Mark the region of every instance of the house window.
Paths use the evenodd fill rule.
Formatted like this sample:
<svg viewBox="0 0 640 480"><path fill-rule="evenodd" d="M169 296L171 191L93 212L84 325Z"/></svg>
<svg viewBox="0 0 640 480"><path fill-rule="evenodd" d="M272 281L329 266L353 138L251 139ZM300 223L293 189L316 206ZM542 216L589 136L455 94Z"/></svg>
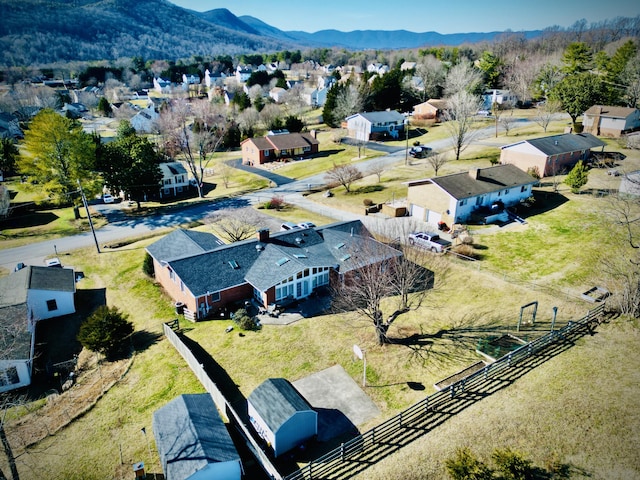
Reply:
<svg viewBox="0 0 640 480"><path fill-rule="evenodd" d="M180 288L183 293L185 290L184 284L181 279L180 284Z"/></svg>
<svg viewBox="0 0 640 480"><path fill-rule="evenodd" d="M0 386L10 385L19 383L20 381L16 366L12 366L8 368L0 371Z"/></svg>
<svg viewBox="0 0 640 480"><path fill-rule="evenodd" d="M51 299L46 301L48 311L54 311L58 309L56 300L55 299Z"/></svg>
<svg viewBox="0 0 640 480"><path fill-rule="evenodd" d="M527 186L525 185L524 184L521 188L521 193L523 193L527 190Z"/></svg>
<svg viewBox="0 0 640 480"><path fill-rule="evenodd" d="M220 292L212 292L209 297L212 303L213 302L219 302L220 300Z"/></svg>
<svg viewBox="0 0 640 480"><path fill-rule="evenodd" d="M508 195L509 193L509 189L506 189L505 191L505 195Z"/></svg>
<svg viewBox="0 0 640 480"><path fill-rule="evenodd" d="M466 205L467 201L466 199L462 199L464 200L460 200L459 205L459 206L463 206Z"/></svg>
<svg viewBox="0 0 640 480"><path fill-rule="evenodd" d="M165 179L164 181L164 185L170 185L172 182L172 180L170 179Z"/></svg>
<svg viewBox="0 0 640 480"><path fill-rule="evenodd" d="M175 282L175 273L171 268L167 269L169 270L169 275L171 280Z"/></svg>
<svg viewBox="0 0 640 480"><path fill-rule="evenodd" d="M270 155L270 151L269 150L265 150L264 152L264 156L267 157Z"/></svg>

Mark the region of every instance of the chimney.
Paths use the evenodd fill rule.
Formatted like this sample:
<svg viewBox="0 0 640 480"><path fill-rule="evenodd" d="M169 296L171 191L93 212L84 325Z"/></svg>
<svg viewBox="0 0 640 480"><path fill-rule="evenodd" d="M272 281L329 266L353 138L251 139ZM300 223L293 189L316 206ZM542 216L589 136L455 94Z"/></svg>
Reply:
<svg viewBox="0 0 640 480"><path fill-rule="evenodd" d="M311 129L313 130L309 130L311 131L309 132L312 138L317 139L317 131L315 129Z"/></svg>
<svg viewBox="0 0 640 480"><path fill-rule="evenodd" d="M469 171L469 176L475 180L476 180L479 178L480 174L480 169L478 168L474 168L470 170Z"/></svg>
<svg viewBox="0 0 640 480"><path fill-rule="evenodd" d="M262 228L257 231L257 237L258 241L265 243L269 241L270 236L269 229L267 228Z"/></svg>

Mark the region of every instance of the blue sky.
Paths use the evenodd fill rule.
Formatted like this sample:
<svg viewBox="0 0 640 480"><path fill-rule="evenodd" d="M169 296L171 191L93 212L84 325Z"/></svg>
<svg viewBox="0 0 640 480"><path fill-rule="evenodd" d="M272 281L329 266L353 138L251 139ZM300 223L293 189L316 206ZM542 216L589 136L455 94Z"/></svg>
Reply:
<svg viewBox="0 0 640 480"><path fill-rule="evenodd" d="M435 31L441 33L456 33L502 31L509 29L515 31L541 29L555 24L566 28L584 17L589 23L621 16L635 17L640 14L640 4L630 0L422 0L389 1L385 0L275 0L169 0L175 4L197 11L205 11L225 7L237 16L250 15L282 30L300 30L310 32L327 29L334 29L342 31L363 30L396 30L403 29L415 32Z"/></svg>

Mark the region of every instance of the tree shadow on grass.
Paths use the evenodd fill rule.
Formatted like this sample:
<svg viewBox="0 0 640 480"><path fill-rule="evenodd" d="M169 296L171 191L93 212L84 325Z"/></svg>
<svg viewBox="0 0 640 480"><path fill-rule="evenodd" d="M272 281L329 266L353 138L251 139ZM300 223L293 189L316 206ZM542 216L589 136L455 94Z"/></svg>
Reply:
<svg viewBox="0 0 640 480"><path fill-rule="evenodd" d="M35 212L17 216L13 216L1 222L0 223L3 229L8 229L29 228L47 225L56 221L59 217L55 214L51 212Z"/></svg>

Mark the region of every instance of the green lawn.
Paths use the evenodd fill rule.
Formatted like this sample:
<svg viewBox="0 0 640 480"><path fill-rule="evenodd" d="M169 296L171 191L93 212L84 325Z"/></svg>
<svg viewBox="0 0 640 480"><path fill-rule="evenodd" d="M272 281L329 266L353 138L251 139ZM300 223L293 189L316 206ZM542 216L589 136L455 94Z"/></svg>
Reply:
<svg viewBox="0 0 640 480"><path fill-rule="evenodd" d="M283 376L292 381L338 363L359 383L363 366L353 358L352 347L356 343L367 352L367 392L383 413L360 428L365 431L434 391L433 384L476 361L475 344L486 335L514 331L521 305L538 300L538 329L548 329L554 305L558 307L558 326L584 315L591 304L557 292L579 292L598 278L597 254L612 233L599 212L606 200L589 194L573 195L564 188L560 192L568 201L546 210L537 202L538 213L527 218L528 225L492 234L473 232L483 260L476 264L441 262L442 257L431 257L427 266L436 271L436 286L421 309L398 318L389 333L398 340L420 335L425 346L413 349L398 343L378 347L371 325L350 315L327 315L286 326L265 326L260 332L224 333L229 321L181 322L189 337L199 342L227 372L245 396L267 377ZM638 398L637 324L621 319L599 328L595 337L587 337L501 391L482 400L412 444L361 474L360 478L379 479L443 478L443 461L458 447L467 445L485 459L494 448L514 447L542 466L552 455L596 478L632 478L640 473L636 449L640 420L634 400ZM97 479L132 477L131 464L144 459L148 472L160 472L151 429L151 413L181 393L202 392L202 387L179 355L160 334L162 323L175 317L171 301L157 285L140 272L145 246L156 239L151 238L98 254L92 248L71 252L67 261L86 274L78 289L105 289L107 301L129 314L141 339L129 371L86 414L25 452L7 427L23 478ZM382 174L382 189L345 195L338 191L334 197L336 207L360 209L366 195L376 202L401 194L401 181L432 175L424 163L398 166ZM478 162L488 166L489 146L472 148L465 160L446 164L451 169ZM264 212L292 221L308 220L320 225L329 221L296 208L282 212ZM604 171L590 174L590 184L609 181ZM378 185L371 175L354 185L359 189ZM422 383L424 391L409 389L407 382ZM628 166L639 160L634 152L628 152ZM31 405L36 412L43 409L44 401ZM152 452L141 433L145 426ZM11 422L25 411L12 411ZM525 281L548 287L534 289ZM72 388L64 398L77 394Z"/></svg>

